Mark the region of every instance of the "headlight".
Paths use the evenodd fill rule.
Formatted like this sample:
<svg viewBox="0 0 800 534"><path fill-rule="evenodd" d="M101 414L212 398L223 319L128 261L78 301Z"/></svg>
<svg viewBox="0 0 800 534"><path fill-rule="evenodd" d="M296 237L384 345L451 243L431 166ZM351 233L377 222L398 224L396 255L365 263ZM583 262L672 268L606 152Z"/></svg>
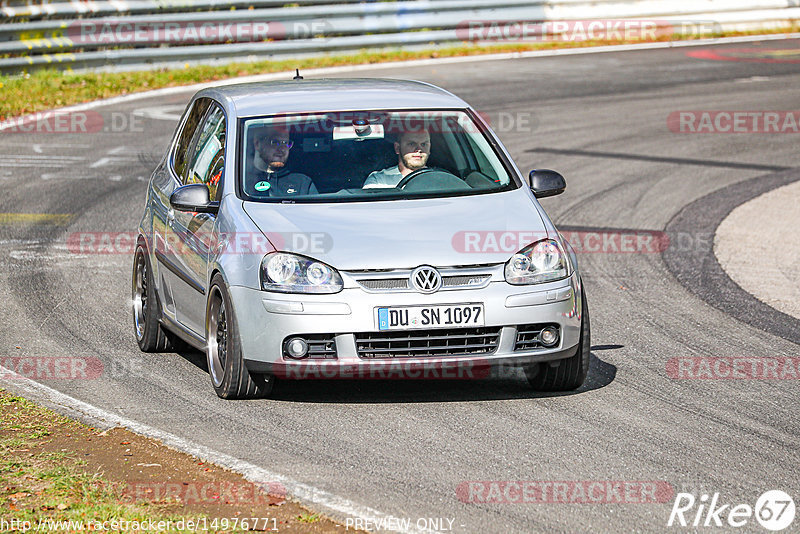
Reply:
<svg viewBox="0 0 800 534"><path fill-rule="evenodd" d="M568 263L565 254L555 241L546 239L535 243L526 247L516 254L505 264L505 277L507 282L514 285L523 285L541 283L566 278L569 273Z"/></svg>
<svg viewBox="0 0 800 534"><path fill-rule="evenodd" d="M336 293L342 290L343 284L340 274L333 268L319 261L293 254L277 252L266 255L261 264L261 286L263 290L291 293L303 293L326 294Z"/></svg>

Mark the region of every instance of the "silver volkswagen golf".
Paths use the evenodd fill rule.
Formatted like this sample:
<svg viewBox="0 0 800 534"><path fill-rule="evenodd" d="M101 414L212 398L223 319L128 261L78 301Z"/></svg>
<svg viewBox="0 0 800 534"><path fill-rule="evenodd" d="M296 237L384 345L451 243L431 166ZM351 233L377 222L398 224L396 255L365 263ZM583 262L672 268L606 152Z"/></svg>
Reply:
<svg viewBox="0 0 800 534"><path fill-rule="evenodd" d="M142 351L167 351L187 344L205 352L213 388L222 399L267 396L276 379L331 378L479 378L498 368L521 367L531 387L539 391L574 390L584 382L589 365L590 333L588 309L575 254L551 222L536 199L564 192L564 177L553 171L533 169L525 179L486 122L463 100L440 88L421 82L372 79L293 80L284 82L237 84L198 91L185 110L167 152L150 179L133 265L132 288L135 335Z"/></svg>

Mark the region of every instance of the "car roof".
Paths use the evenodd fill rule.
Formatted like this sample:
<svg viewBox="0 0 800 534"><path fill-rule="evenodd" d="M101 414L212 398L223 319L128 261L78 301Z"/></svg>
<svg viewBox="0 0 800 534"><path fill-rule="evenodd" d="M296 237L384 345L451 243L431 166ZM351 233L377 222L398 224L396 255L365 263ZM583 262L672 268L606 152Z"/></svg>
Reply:
<svg viewBox="0 0 800 534"><path fill-rule="evenodd" d="M215 98L237 117L244 117L294 112L310 112L379 109L431 109L464 108L469 107L463 100L440 88L424 82L404 80L359 78L320 79L259 82L225 85L203 89L195 96Z"/></svg>

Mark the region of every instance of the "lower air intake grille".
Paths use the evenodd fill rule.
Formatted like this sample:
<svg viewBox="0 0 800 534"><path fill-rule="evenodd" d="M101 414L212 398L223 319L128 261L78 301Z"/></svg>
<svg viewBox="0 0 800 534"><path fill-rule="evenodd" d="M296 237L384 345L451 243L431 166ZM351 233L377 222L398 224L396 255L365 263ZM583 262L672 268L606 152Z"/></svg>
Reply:
<svg viewBox="0 0 800 534"><path fill-rule="evenodd" d="M372 332L355 334L358 356L362 358L403 358L460 355L489 354L496 351L501 327L484 328L476 328L420 330L407 330L395 332Z"/></svg>
<svg viewBox="0 0 800 534"><path fill-rule="evenodd" d="M293 335L284 339L284 345L289 339L296 338L300 338L306 341L308 345L308 351L307 358L312 359L337 359L335 339L335 334L302 334L300 335Z"/></svg>
<svg viewBox="0 0 800 534"><path fill-rule="evenodd" d="M306 337L309 345L309 358L314 359L336 359L336 347L334 337L333 335L314 335Z"/></svg>
<svg viewBox="0 0 800 534"><path fill-rule="evenodd" d="M527 325L521 325L517 327L517 333L514 350L517 351L525 351L540 348L544 348L539 339L539 335L542 329L548 326L555 326L558 330L558 325L550 324L529 324Z"/></svg>

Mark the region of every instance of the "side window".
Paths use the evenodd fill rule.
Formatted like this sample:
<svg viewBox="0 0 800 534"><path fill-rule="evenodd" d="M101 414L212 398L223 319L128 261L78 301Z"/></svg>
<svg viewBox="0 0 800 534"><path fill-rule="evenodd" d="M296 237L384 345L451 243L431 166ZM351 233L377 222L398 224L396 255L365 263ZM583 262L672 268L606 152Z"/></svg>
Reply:
<svg viewBox="0 0 800 534"><path fill-rule="evenodd" d="M179 136L173 156L173 169L177 177L182 180L186 170L188 157L187 153L191 146L191 142L200 123L212 102L207 98L203 98L195 101L190 111Z"/></svg>
<svg viewBox="0 0 800 534"><path fill-rule="evenodd" d="M188 171L185 176L184 183L188 184L195 183L205 183L208 187L211 200L217 200L217 196L224 165L224 150L226 130L225 123L225 115L218 105L214 105L208 113L196 137L197 141L193 146L191 159L188 164Z"/></svg>
<svg viewBox="0 0 800 534"><path fill-rule="evenodd" d="M509 179L499 161L490 162L487 156L493 150L481 134L464 135L468 142L469 147L478 166L477 170L484 176L497 183L508 183Z"/></svg>

